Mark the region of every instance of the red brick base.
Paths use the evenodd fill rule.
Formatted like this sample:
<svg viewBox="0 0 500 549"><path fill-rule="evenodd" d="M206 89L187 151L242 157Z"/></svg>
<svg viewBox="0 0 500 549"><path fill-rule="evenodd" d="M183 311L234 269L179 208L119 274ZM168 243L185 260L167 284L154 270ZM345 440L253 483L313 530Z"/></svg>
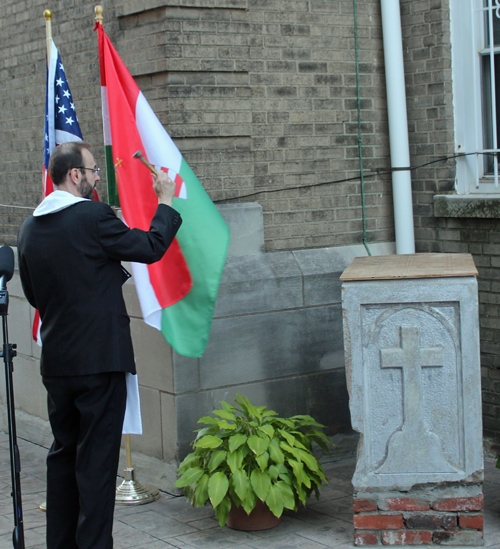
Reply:
<svg viewBox="0 0 500 549"><path fill-rule="evenodd" d="M354 513L354 542L355 546L372 545L464 545L474 546L483 544L483 500L481 485L439 488L400 493L390 492L383 493L371 492L359 492L355 494L353 503ZM470 497L463 497L466 492L471 492Z"/></svg>

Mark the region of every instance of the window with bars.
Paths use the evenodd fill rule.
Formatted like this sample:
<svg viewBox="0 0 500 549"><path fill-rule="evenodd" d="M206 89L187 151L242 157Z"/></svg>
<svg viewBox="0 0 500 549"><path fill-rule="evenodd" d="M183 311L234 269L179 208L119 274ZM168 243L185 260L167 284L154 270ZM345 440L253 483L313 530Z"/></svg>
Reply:
<svg viewBox="0 0 500 549"><path fill-rule="evenodd" d="M465 153L457 161L457 176L456 189L459 194L478 193L486 194L493 193L500 194L498 160L500 129L500 0L450 0L451 13L452 66L455 124L455 145L457 153Z"/></svg>

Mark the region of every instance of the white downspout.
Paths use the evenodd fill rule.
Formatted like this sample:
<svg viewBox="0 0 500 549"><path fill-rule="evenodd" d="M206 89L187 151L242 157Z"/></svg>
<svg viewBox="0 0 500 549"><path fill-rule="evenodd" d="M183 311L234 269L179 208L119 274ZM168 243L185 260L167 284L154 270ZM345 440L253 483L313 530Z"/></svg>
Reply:
<svg viewBox="0 0 500 549"><path fill-rule="evenodd" d="M404 71L400 10L399 0L381 0L382 24L388 112L391 164L391 168L408 168L410 164ZM411 172L407 170L393 172L392 178L393 186L393 201L395 224L396 254L410 254L415 252L411 182Z"/></svg>

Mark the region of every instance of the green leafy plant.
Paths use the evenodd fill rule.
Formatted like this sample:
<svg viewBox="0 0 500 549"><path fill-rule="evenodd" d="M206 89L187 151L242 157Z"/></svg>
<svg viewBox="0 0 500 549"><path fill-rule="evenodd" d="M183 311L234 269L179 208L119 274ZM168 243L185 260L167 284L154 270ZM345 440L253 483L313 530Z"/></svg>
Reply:
<svg viewBox="0 0 500 549"><path fill-rule="evenodd" d="M232 503L250 513L260 498L276 517L280 517L285 509L297 510L300 501L305 505L307 499L314 491L317 499L322 482L328 483L321 466L312 453L312 441L327 451L330 440L318 429L324 427L308 415L299 415L288 418L277 418L277 413L262 406L253 406L249 400L238 394L234 405L220 401L222 408L211 412L216 417L204 416L197 422L208 426L198 430L196 439L192 443L194 451L185 458L177 471L180 477L174 486L184 489L185 495L192 505L200 507L210 501L220 526L225 526Z"/></svg>

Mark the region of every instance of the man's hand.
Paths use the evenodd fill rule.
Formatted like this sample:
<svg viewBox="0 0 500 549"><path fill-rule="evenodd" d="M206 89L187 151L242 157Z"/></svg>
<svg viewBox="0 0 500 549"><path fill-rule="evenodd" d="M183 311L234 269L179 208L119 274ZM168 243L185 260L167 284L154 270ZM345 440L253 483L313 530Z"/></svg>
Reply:
<svg viewBox="0 0 500 549"><path fill-rule="evenodd" d="M174 196L176 188L175 184L166 173L162 171L158 171L157 175L153 175L153 187L156 194L158 198L158 203L165 204L172 207L172 200Z"/></svg>

